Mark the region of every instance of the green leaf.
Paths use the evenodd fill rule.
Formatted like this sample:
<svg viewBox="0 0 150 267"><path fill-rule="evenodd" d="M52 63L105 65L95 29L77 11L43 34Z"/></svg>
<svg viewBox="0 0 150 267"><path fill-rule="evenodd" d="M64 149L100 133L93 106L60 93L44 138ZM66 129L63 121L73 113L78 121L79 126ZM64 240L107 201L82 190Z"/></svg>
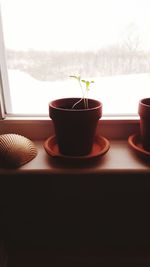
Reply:
<svg viewBox="0 0 150 267"><path fill-rule="evenodd" d="M79 82L81 79L81 77L80 76L70 75L69 77L77 79Z"/></svg>

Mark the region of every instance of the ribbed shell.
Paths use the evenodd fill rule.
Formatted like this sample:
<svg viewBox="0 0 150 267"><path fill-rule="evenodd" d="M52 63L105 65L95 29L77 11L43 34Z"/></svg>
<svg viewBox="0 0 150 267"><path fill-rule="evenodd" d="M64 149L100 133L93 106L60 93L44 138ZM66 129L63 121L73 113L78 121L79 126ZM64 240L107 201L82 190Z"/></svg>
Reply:
<svg viewBox="0 0 150 267"><path fill-rule="evenodd" d="M18 167L32 160L37 154L37 150L33 142L27 138L23 136L16 134L2 134L4 135L0 135L0 160L8 167Z"/></svg>

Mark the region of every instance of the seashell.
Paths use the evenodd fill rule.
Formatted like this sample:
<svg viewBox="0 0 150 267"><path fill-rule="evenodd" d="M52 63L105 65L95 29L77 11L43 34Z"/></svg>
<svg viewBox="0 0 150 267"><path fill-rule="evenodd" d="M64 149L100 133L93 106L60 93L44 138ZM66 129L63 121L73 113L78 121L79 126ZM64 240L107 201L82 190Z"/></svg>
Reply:
<svg viewBox="0 0 150 267"><path fill-rule="evenodd" d="M27 138L23 136L16 134L2 134L4 135L0 135L0 160L5 166L10 167L18 167L25 164L33 159L37 154L37 150L33 142Z"/></svg>

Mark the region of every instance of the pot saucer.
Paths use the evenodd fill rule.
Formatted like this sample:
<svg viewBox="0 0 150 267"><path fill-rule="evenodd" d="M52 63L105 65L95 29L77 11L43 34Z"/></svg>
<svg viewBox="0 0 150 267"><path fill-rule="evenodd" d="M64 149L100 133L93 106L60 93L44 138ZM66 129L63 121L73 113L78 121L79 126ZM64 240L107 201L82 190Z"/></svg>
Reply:
<svg viewBox="0 0 150 267"><path fill-rule="evenodd" d="M134 151L134 153L135 151L137 155L145 159L150 159L150 152L145 150L142 145L141 138L142 137L138 134L132 134L134 135L130 135L128 139L128 142L130 146Z"/></svg>
<svg viewBox="0 0 150 267"><path fill-rule="evenodd" d="M92 151L88 154L84 156L69 156L61 154L59 151L58 145L56 141L56 137L57 136L53 135L46 140L43 145L45 149L49 156L54 157L52 158L66 159L78 161L85 161L85 160L97 158L102 156L109 150L110 146L109 141L105 138L101 136L96 136L94 142L92 149Z"/></svg>

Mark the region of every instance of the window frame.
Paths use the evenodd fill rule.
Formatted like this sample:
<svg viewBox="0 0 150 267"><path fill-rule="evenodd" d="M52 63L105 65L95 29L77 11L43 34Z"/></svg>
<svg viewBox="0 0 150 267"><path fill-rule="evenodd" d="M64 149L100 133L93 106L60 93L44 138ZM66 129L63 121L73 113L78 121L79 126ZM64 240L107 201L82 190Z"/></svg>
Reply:
<svg viewBox="0 0 150 267"><path fill-rule="evenodd" d="M51 119L47 117L13 117L7 117L3 120L1 120L0 125L1 125L0 130L0 134L10 133L14 133L26 136L32 140L44 140L49 137L49 136L54 135L54 129L53 124ZM98 127L97 130L97 134L100 135L104 136L110 140L127 140L130 135L135 133L139 133L140 129L139 120L139 118L127 118L121 119L119 118L115 119L102 117L99 121Z"/></svg>
<svg viewBox="0 0 150 267"><path fill-rule="evenodd" d="M8 106L11 111L11 109L10 93L9 87L8 76L6 60L6 54L4 44L4 38L2 25L2 21L1 10L0 11L0 34L1 38L0 45L0 119L4 119L6 116L6 105Z"/></svg>

